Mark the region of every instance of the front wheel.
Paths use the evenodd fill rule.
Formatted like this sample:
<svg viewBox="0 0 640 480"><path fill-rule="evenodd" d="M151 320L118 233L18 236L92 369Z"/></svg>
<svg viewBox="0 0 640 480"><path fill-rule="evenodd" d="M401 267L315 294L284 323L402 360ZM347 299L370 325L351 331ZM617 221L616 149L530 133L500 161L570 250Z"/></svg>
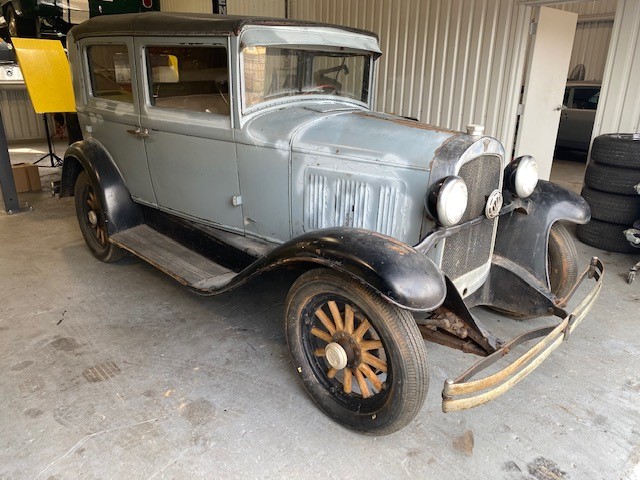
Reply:
<svg viewBox="0 0 640 480"><path fill-rule="evenodd" d="M316 269L305 273L292 285L286 301L286 335L292 359L309 393L322 410L335 420L349 428L373 435L389 434L407 425L419 412L426 396L429 381L426 347L412 315L408 312L390 304L370 289L349 277L329 269Z"/></svg>
<svg viewBox="0 0 640 480"><path fill-rule="evenodd" d="M577 281L579 269L575 244L570 234L564 225L558 223L554 223L550 231L548 249L548 275L551 291L559 300L568 295Z"/></svg>
<svg viewBox="0 0 640 480"><path fill-rule="evenodd" d="M77 178L75 185L74 192L76 212L79 225L84 238L87 245L95 257L102 261L107 263L114 262L123 257L124 251L115 245L109 242L106 220L100 197L97 193L97 188L86 171L82 171Z"/></svg>

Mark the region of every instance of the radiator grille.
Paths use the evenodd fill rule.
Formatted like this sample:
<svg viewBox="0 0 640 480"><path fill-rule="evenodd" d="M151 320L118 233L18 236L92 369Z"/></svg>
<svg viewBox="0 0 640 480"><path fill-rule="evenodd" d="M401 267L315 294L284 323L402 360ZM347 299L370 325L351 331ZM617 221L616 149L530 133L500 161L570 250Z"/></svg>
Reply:
<svg viewBox="0 0 640 480"><path fill-rule="evenodd" d="M442 269L450 278L454 279L485 264L490 258L492 253L491 249L494 226L497 219L486 220L470 228L464 230L446 239L443 255ZM467 210L461 222L465 222L483 215L487 199L491 192L500 187L501 171L501 162L499 157L493 156L480 156L463 165L458 173L467 183L469 197Z"/></svg>

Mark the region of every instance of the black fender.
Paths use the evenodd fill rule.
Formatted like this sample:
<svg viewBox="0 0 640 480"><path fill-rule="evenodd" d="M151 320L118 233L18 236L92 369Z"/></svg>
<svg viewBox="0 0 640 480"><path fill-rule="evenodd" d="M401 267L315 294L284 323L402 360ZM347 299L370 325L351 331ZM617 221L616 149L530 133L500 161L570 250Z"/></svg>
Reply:
<svg viewBox="0 0 640 480"><path fill-rule="evenodd" d="M556 221L564 220L580 224L586 224L590 219L590 208L586 201L579 195L555 184L541 180L532 195L526 199L520 201L522 206L508 214L501 216L499 220L494 253L514 263L527 270L544 285L549 286L547 275L547 261L549 234L552 226Z"/></svg>
<svg viewBox="0 0 640 480"><path fill-rule="evenodd" d="M343 227L338 227L313 231L295 238L277 247L240 272L224 290L238 286L257 274L277 267L299 263L310 263L331 268L344 273L373 289L390 302L404 309L415 311L431 311L441 305L447 295L444 275L431 260L408 245L396 239L368 230Z"/></svg>
<svg viewBox="0 0 640 480"><path fill-rule="evenodd" d="M143 223L143 217L141 209L132 199L119 171L109 154L99 143L92 139L88 139L73 143L65 152L61 184L61 197L73 195L75 181L82 170L86 170L95 185L99 187L96 192L99 196L104 211L108 234L111 235L119 231L128 229Z"/></svg>
<svg viewBox="0 0 640 480"><path fill-rule="evenodd" d="M555 184L545 181L540 181L534 193L528 199L514 199L516 208L509 213L501 216L499 220L493 258L489 276L483 287L466 300L469 305L488 305L508 313L529 316L551 315L554 311L556 298L551 291L547 271L547 265L549 234L552 226L556 221L564 220L582 224L587 223L590 218L590 208L582 197Z"/></svg>

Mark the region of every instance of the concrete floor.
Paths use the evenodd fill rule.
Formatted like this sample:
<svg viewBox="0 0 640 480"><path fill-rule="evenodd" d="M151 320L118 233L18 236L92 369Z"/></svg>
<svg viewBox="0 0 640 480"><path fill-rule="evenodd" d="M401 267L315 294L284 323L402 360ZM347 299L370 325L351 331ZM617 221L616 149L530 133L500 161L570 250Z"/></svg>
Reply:
<svg viewBox="0 0 640 480"><path fill-rule="evenodd" d="M47 192L19 195L34 206L35 212L0 218L0 479L59 479L330 478L437 478L530 480L640 478L640 334L639 321L640 282L628 286L624 277L637 256L611 254L577 243L581 263L586 265L592 255L600 255L607 264L606 282L599 301L574 335L520 385L491 404L461 413L444 414L439 410L442 383L465 369L476 358L435 345L430 346L431 385L426 404L412 425L391 436L374 438L356 434L337 425L321 413L306 394L290 362L283 335L283 300L292 281L290 274L275 272L229 294L213 298L197 297L151 266L131 258L109 265L96 261L85 246L75 219L73 199L55 199ZM530 327L478 309L477 314L503 338ZM584 165L559 161L554 170L554 180L577 189Z"/></svg>

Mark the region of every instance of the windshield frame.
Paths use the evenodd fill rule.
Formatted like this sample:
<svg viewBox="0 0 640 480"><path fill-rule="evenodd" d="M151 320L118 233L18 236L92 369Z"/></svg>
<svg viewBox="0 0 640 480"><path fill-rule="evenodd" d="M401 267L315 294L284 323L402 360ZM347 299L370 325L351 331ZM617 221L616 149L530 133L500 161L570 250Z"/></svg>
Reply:
<svg viewBox="0 0 640 480"><path fill-rule="evenodd" d="M371 109L373 88L374 84L376 52L351 48L335 47L323 45L303 44L294 45L287 43L281 44L255 45L240 45L239 58L240 101L241 99L240 113L245 116L266 108L285 104L312 101L321 101L335 103L351 104L356 107ZM324 93L305 93L281 96L273 99L267 99L250 106L247 105L245 77L245 60L244 55L245 47L260 46L267 48L276 48L296 50L306 50L316 52L343 53L362 55L368 60L368 77L364 74L363 85L366 81L367 97L365 102L349 97Z"/></svg>

